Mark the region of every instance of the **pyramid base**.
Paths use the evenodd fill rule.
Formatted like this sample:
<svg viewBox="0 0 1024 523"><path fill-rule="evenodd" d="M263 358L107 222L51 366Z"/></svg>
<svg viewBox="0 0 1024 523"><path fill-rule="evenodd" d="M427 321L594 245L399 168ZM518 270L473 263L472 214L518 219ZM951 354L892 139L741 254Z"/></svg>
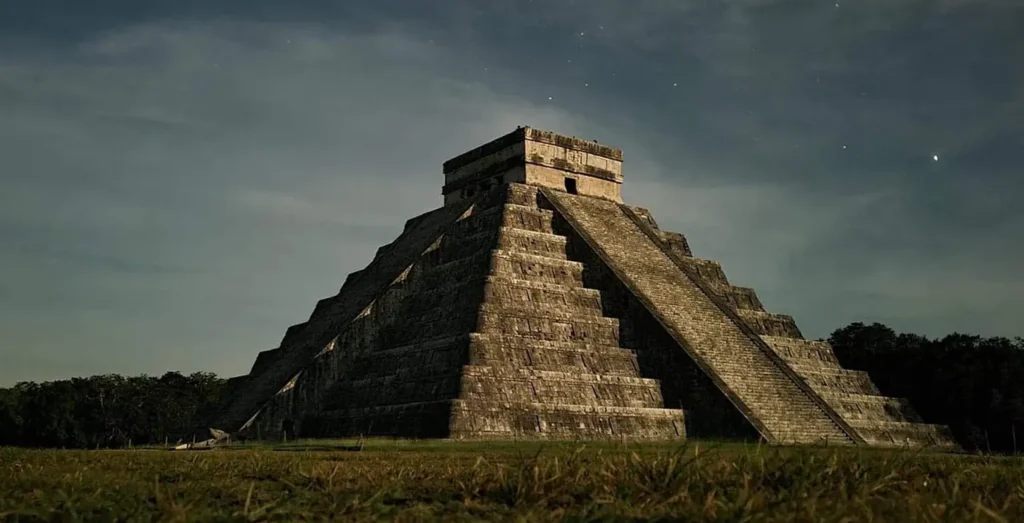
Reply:
<svg viewBox="0 0 1024 523"><path fill-rule="evenodd" d="M326 412L305 418L297 428L299 438L337 438L367 436L411 438L447 438L463 440L599 440L606 439L638 441L645 440L685 440L684 411L672 409L535 404L531 403L505 403L470 400L445 400Z"/></svg>
<svg viewBox="0 0 1024 523"><path fill-rule="evenodd" d="M507 403L464 400L456 400L453 406L450 438L459 439L493 439L568 440L585 439L589 440L622 439L633 441L652 440L664 441L685 439L684 411L674 409L521 403Z"/></svg>

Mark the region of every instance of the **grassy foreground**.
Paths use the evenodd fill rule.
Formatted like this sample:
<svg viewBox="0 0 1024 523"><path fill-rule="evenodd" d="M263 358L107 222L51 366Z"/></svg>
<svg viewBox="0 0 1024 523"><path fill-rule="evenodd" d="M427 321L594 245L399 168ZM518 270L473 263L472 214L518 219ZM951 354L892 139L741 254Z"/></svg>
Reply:
<svg viewBox="0 0 1024 523"><path fill-rule="evenodd" d="M781 448L748 445L703 443L644 445L553 443L480 443L370 441L360 452L348 448L353 442L301 443L276 447L242 446L210 451L123 450L119 451L38 451L0 447L0 521L296 520L579 520L689 519L729 521L1024 521L1024 459L832 448Z"/></svg>

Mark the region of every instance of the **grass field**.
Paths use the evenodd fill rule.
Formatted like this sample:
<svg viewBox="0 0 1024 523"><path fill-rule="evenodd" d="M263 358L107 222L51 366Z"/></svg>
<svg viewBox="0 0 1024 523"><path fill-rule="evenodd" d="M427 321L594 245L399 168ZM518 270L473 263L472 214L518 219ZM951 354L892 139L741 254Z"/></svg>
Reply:
<svg viewBox="0 0 1024 523"><path fill-rule="evenodd" d="M579 520L689 519L728 521L1024 521L1024 459L890 451L825 448L789 448L701 442L674 444L481 443L369 441L361 451L345 440L271 446L240 446L208 451L126 450L114 451L42 451L0 448L0 521L299 520Z"/></svg>

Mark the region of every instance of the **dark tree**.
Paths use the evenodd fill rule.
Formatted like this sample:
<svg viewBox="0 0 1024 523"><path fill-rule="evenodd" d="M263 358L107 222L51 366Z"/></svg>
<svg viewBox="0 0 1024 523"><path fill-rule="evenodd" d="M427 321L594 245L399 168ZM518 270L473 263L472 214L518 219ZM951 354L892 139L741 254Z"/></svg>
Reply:
<svg viewBox="0 0 1024 523"><path fill-rule="evenodd" d="M106 375L41 383L20 383L11 388L0 390L0 445L79 448L116 447L172 442L190 437L199 412L216 403L223 381L210 373L196 373L186 376L176 372L170 372L158 378L146 376L130 377Z"/></svg>
<svg viewBox="0 0 1024 523"><path fill-rule="evenodd" d="M854 323L832 333L829 339L840 361L845 367L867 371L883 394L908 398L927 423L949 424L957 440L968 449L1005 452L1024 450L1024 340L1019 338L984 337L954 333L937 340L913 334L899 334L885 325Z"/></svg>

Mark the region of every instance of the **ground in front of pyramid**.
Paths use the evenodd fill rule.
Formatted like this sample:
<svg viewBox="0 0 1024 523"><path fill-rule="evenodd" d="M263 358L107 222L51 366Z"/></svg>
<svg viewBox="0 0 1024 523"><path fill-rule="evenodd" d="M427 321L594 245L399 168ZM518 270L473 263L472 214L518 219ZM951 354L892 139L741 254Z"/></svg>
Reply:
<svg viewBox="0 0 1024 523"><path fill-rule="evenodd" d="M805 340L791 317L766 311L752 289L731 285L718 262L693 257L684 235L661 230L648 210L621 202L622 151L592 142L523 126L510 133L444 163L443 207L409 220L397 240L380 248L366 269L350 274L338 294L318 302L308 321L289 328L278 348L260 353L249 374L231 379L208 426L221 436L259 439L373 436L470 439L596 439L663 440L689 437L763 439L769 443L956 447L946 426L924 424L905 399L882 396L866 373L842 368L827 342Z"/></svg>

